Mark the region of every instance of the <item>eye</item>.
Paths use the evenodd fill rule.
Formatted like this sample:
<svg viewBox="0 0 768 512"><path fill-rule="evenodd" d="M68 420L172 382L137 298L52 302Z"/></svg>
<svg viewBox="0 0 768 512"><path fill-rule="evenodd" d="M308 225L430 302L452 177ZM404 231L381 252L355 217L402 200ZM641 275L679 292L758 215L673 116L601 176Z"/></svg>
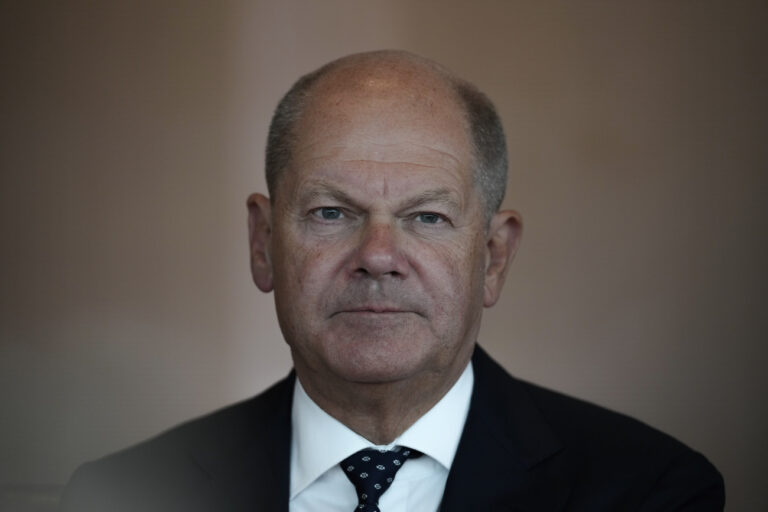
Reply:
<svg viewBox="0 0 768 512"><path fill-rule="evenodd" d="M344 217L344 215L341 208L331 207L321 207L315 209L311 211L311 214L316 217L323 220L336 220L340 219Z"/></svg>
<svg viewBox="0 0 768 512"><path fill-rule="evenodd" d="M425 213L420 213L415 217L419 222L427 224L437 224L445 221L445 219L442 215L435 213L427 212L423 212Z"/></svg>

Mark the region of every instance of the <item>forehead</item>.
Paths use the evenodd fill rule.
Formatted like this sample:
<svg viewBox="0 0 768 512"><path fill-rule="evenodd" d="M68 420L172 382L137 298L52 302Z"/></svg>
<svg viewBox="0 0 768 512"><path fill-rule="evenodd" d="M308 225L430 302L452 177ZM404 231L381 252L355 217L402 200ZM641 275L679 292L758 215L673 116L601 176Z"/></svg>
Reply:
<svg viewBox="0 0 768 512"><path fill-rule="evenodd" d="M302 114L295 126L291 160L293 172L304 170L306 162L320 158L352 161L386 163L411 163L456 171L471 180L472 154L468 124L464 111L452 86L445 78L422 66L376 63L345 68L330 73L313 86Z"/></svg>

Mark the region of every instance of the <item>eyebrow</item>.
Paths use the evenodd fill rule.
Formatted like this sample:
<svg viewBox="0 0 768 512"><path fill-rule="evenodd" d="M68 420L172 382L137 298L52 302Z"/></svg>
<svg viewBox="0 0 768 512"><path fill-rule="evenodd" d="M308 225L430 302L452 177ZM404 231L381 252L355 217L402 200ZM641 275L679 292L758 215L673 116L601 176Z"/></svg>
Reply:
<svg viewBox="0 0 768 512"><path fill-rule="evenodd" d="M307 190L299 194L301 204L304 203L310 202L319 197L328 196L337 201L348 204L356 204L352 197L330 184L325 182L315 182L310 185Z"/></svg>
<svg viewBox="0 0 768 512"><path fill-rule="evenodd" d="M438 203L455 210L460 210L461 202L457 200L456 195L449 188L438 188L440 189L428 190L423 192L412 198L407 199L405 203L407 209L416 208L423 205L433 203Z"/></svg>

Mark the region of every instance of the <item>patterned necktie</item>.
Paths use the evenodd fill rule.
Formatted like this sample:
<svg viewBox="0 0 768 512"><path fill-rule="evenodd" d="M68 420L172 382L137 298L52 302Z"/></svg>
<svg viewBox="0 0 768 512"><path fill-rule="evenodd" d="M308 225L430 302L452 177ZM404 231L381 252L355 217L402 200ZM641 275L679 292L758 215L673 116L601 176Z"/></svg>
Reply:
<svg viewBox="0 0 768 512"><path fill-rule="evenodd" d="M359 451L342 461L340 465L345 474L355 487L359 501L356 511L365 512L380 512L378 502L381 496L391 485L397 472L408 458L415 458L421 456L420 452L404 447L397 446L392 451L381 451L377 449L370 448Z"/></svg>

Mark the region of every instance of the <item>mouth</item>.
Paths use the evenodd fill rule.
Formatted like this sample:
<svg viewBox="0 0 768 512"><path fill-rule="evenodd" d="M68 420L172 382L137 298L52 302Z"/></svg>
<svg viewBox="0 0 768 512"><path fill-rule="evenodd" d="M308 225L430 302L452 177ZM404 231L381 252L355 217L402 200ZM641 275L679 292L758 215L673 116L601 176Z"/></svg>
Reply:
<svg viewBox="0 0 768 512"><path fill-rule="evenodd" d="M358 306L351 308L346 308L333 313L331 317L341 314L377 315L412 314L418 314L416 311L389 306L381 305L364 305L362 306Z"/></svg>

